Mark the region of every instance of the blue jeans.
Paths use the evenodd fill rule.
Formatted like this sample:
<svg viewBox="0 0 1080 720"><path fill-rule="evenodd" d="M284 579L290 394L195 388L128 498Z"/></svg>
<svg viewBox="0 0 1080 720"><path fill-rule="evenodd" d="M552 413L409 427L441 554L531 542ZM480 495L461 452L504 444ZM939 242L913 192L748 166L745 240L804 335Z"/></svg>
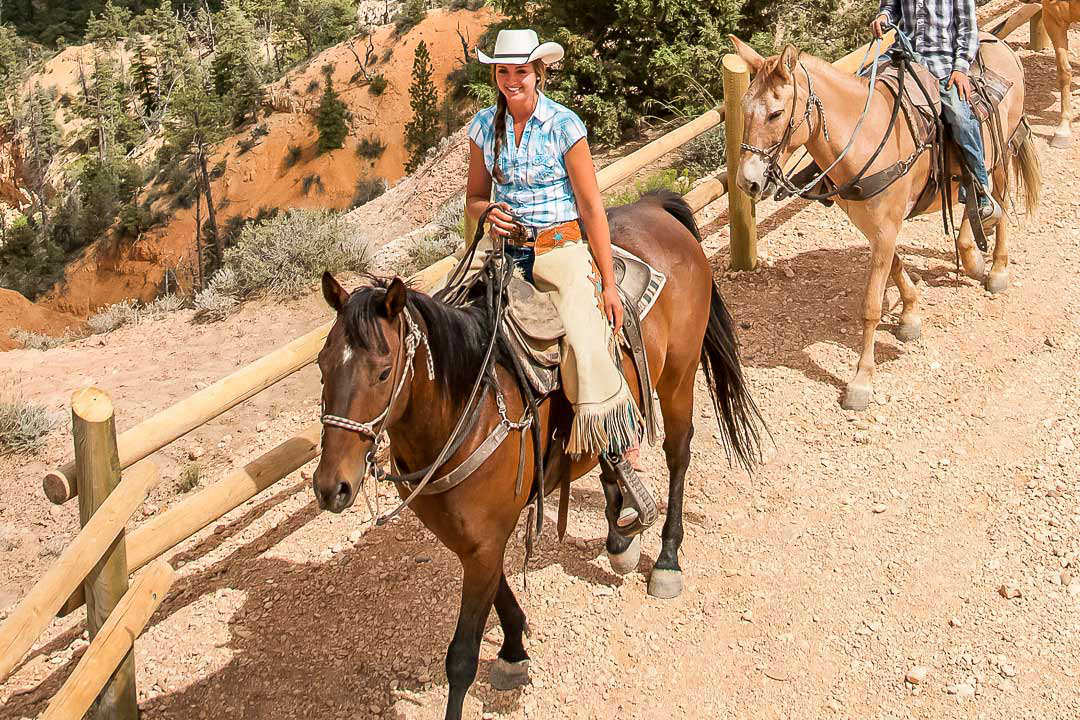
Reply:
<svg viewBox="0 0 1080 720"><path fill-rule="evenodd" d="M967 167L981 187L985 189L989 188L988 174L985 163L983 139L979 122L969 103L961 99L955 86L947 89L948 78L939 80L943 119L949 127L954 141L960 150Z"/></svg>
<svg viewBox="0 0 1080 720"><path fill-rule="evenodd" d="M526 281L535 285L533 273L533 268L535 260L535 251L531 248L517 246L507 243L505 247L505 254L522 272Z"/></svg>

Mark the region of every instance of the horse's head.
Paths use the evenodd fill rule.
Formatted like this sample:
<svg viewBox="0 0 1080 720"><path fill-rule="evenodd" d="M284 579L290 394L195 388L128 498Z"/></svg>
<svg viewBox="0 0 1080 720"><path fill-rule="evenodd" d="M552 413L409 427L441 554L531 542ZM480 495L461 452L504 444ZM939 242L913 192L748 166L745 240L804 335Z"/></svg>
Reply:
<svg viewBox="0 0 1080 720"><path fill-rule="evenodd" d="M748 64L752 75L752 81L742 101L744 116L744 133L737 185L755 201L766 195L770 185L769 170L773 162L782 169L794 150L809 140L809 124L800 121L806 106L807 89L795 72L799 63L800 51L790 43L779 56L764 58L748 45L730 35L738 55Z"/></svg>
<svg viewBox="0 0 1080 720"><path fill-rule="evenodd" d="M340 512L351 506L364 479L376 434L402 414L405 398L394 397L408 368L403 342L407 291L403 282L396 278L386 286L364 287L349 295L327 271L322 278L323 297L338 314L318 358L322 381L322 416L324 425L321 457L312 482L320 508Z"/></svg>

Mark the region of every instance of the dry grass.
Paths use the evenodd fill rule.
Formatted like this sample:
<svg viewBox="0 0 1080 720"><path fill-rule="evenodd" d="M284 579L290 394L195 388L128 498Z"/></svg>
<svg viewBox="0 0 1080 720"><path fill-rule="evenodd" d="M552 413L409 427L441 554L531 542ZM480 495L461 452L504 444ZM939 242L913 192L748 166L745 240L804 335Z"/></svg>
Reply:
<svg viewBox="0 0 1080 720"><path fill-rule="evenodd" d="M184 467L177 481L177 487L181 494L189 492L198 486L202 478L202 467L197 463L191 463Z"/></svg>
<svg viewBox="0 0 1080 720"><path fill-rule="evenodd" d="M103 308L89 318L88 323L93 333L98 334L110 332L128 324L136 324L138 320L138 309L134 301L126 300Z"/></svg>
<svg viewBox="0 0 1080 720"><path fill-rule="evenodd" d="M0 456L15 453L24 454L35 453L43 447L45 437L57 425L57 420L43 407L26 400L10 380L0 384Z"/></svg>
<svg viewBox="0 0 1080 720"><path fill-rule="evenodd" d="M61 336L55 337L25 330L18 328L14 328L9 334L10 337L27 349L47 350L55 348L65 344L77 338L77 336L67 333Z"/></svg>

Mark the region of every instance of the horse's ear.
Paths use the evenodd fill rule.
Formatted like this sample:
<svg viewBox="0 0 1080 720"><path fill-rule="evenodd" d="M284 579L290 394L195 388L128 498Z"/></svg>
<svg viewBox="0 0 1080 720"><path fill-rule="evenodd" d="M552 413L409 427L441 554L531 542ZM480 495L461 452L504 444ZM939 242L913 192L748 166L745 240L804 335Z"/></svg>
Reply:
<svg viewBox="0 0 1080 720"><path fill-rule="evenodd" d="M399 277L395 277L387 287L383 301L383 308L385 315L388 319L393 319L399 315L405 306L407 295L407 290L405 284Z"/></svg>
<svg viewBox="0 0 1080 720"><path fill-rule="evenodd" d="M735 48L737 55L749 65L752 73L757 73L760 69L764 62L764 58L750 46L742 41L734 35L728 35Z"/></svg>
<svg viewBox="0 0 1080 720"><path fill-rule="evenodd" d="M330 307L338 313L341 313L349 296L348 292L339 284L329 271L324 271L321 284L324 298Z"/></svg>
<svg viewBox="0 0 1080 720"><path fill-rule="evenodd" d="M801 53L799 49L792 44L787 44L782 54L777 68L789 75L795 71L800 58Z"/></svg>

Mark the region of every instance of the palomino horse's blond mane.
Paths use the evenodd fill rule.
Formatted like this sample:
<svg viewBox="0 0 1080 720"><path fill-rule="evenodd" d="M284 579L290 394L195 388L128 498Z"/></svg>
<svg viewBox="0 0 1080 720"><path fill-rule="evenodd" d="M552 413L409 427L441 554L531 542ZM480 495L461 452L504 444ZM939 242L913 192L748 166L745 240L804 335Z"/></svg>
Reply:
<svg viewBox="0 0 1080 720"><path fill-rule="evenodd" d="M782 168L795 150L804 146L819 167L830 168L828 178L839 187L856 177L870 159L867 176L911 158L917 145L906 122L898 119L877 157L873 156L889 126L893 105L890 93L879 87L867 105L868 80L847 75L829 64L788 46L781 55L766 59L734 37L737 53L749 64L755 77L743 101L745 117L744 145L738 175L738 186L757 200L770 188L770 163L762 149L775 147L787 137L786 146L774 161ZM919 293L896 251L896 238L903 220L912 212L932 170L929 151L920 154L909 170L878 195L865 200L835 200L870 243L870 266L863 304L862 347L855 376L847 385L842 404L849 409L865 409L873 395L874 334L880 322L884 290L890 277L897 286L904 304L896 334L905 342L920 337ZM985 274L983 256L975 249L968 221L964 220L955 243L968 276L984 281L990 292L1000 292L1008 286L1008 217L1004 213L997 224L992 267ZM981 52L986 66L1013 83L997 111L1007 141L1023 117L1024 72L1015 54L1004 42L985 43ZM991 171L994 197L1004 206L1009 171L1014 173L1016 189L1023 187L1025 204L1029 210L1037 205L1041 180L1031 138L1027 137ZM940 196L922 212L940 211ZM993 145L985 127L984 142L989 158ZM868 111L858 134L854 133L864 106ZM834 163L850 141L849 152Z"/></svg>

